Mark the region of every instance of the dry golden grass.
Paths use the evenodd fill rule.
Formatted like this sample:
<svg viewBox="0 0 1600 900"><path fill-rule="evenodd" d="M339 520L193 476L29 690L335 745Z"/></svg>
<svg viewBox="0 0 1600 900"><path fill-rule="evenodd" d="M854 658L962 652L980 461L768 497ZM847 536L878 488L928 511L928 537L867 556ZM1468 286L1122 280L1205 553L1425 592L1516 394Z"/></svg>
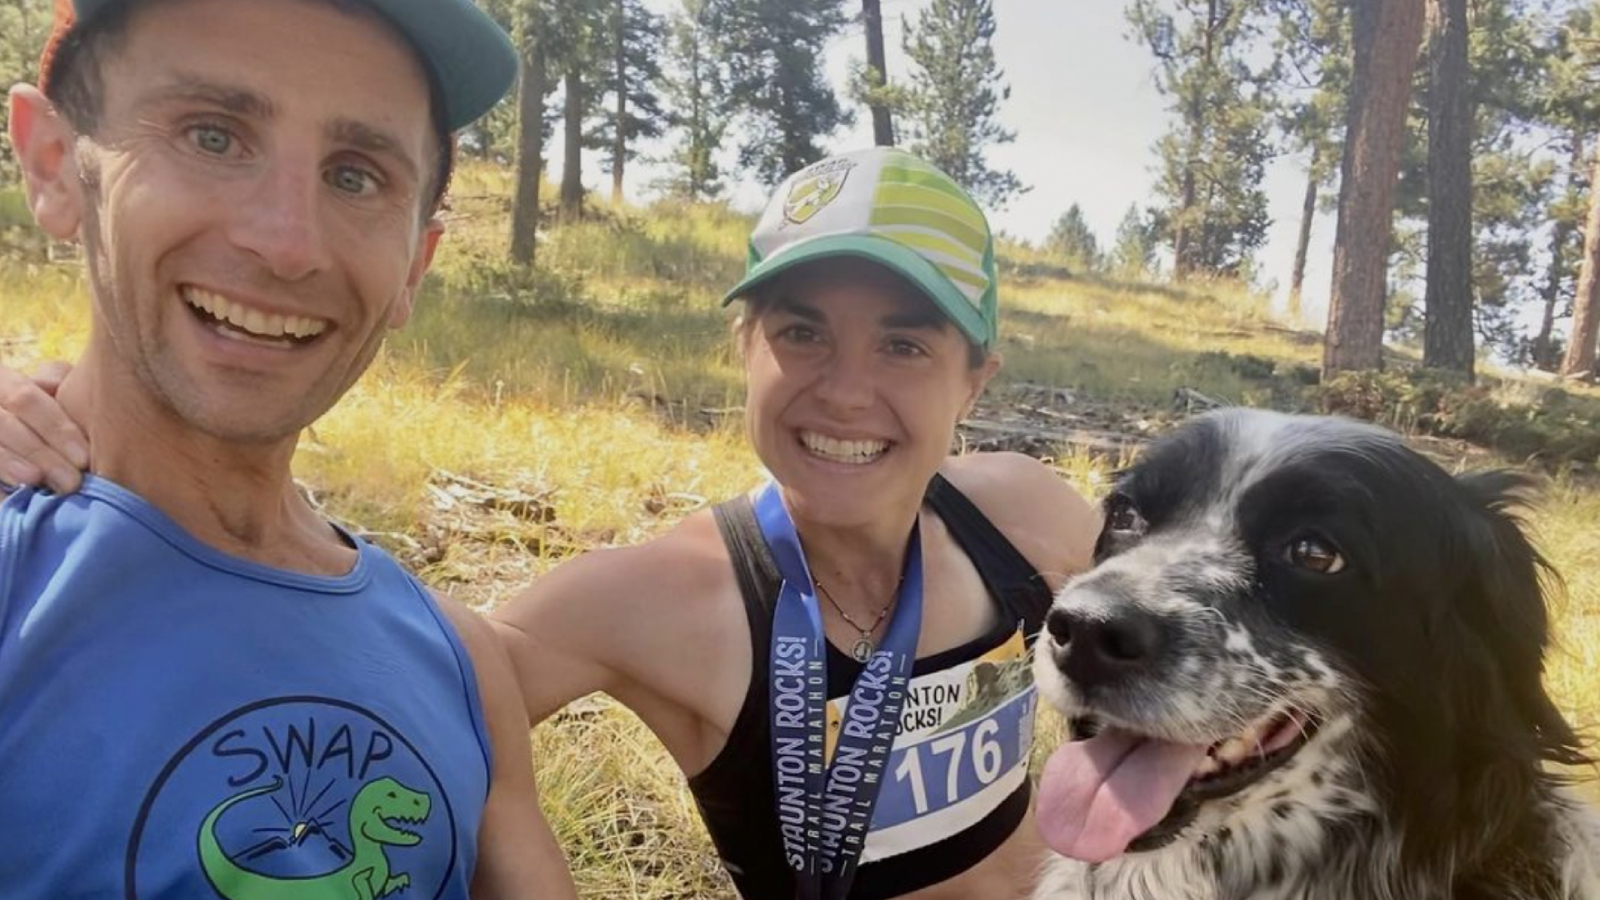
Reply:
<svg viewBox="0 0 1600 900"><path fill-rule="evenodd" d="M718 209L664 208L553 231L540 245L541 273L518 273L497 260L504 227L503 176L471 168L460 178L453 234L412 324L394 338L372 371L304 441L295 469L335 514L404 545L434 547L418 564L424 578L485 608L563 559L589 548L638 541L659 533L689 511L753 485L760 471L741 434L739 375L715 299L739 268L747 220ZM1008 282L1002 321L1007 379L1060 385L1109 401L1164 406L1181 386L1234 402L1267 403L1269 390L1218 362L1217 352L1260 358L1286 370L1315 363L1320 346L1266 321L1257 298L1227 284L1185 289L1053 277L1048 272ZM587 898L732 898L674 766L637 720L607 702L583 704L538 730L536 754L544 803ZM1600 490L1571 479L1557 479L1532 524L1567 583L1552 605L1559 644L1549 661L1549 684L1572 720L1600 728ZM82 342L87 315L80 280L67 269L0 261L0 360L14 365L74 356ZM445 522L429 480L441 470L545 497L544 516L486 515L465 526ZM1110 469L1122 463L1063 446L1053 462L1086 496L1102 495Z"/></svg>

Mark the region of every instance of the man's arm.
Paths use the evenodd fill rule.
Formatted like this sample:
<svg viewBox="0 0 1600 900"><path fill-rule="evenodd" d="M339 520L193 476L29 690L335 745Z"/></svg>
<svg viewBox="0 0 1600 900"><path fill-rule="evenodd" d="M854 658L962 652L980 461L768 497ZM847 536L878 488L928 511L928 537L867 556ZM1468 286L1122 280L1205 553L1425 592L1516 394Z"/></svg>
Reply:
<svg viewBox="0 0 1600 900"><path fill-rule="evenodd" d="M489 793L478 837L478 861L471 888L473 900L576 900L576 890L566 862L540 809L533 773L530 729L508 656L486 621L451 598L439 597L437 602L455 626L473 662L493 758Z"/></svg>
<svg viewBox="0 0 1600 900"><path fill-rule="evenodd" d="M52 489L63 493L76 490L81 482L81 472L89 463L87 439L54 398L54 392L69 369L65 363L47 364L33 379L0 365L0 482L15 486L49 484Z"/></svg>

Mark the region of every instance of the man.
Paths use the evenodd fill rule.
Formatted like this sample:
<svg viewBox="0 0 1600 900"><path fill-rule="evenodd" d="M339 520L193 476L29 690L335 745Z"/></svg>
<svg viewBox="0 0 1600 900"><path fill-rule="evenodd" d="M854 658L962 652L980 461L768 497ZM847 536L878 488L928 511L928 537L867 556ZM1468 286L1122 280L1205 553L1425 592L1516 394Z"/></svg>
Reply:
<svg viewBox="0 0 1600 900"><path fill-rule="evenodd" d="M432 596L388 557L321 520L294 488L289 470L298 432L327 410L367 367L388 329L404 323L443 229L433 216L449 172L450 136L502 97L516 69L505 35L468 0L57 0L57 24L41 66L40 84L11 90L10 131L36 220L53 238L83 242L94 306L90 342L56 393L94 447L83 491L70 497L23 488L0 504L0 858L5 897L362 898L573 897L573 887L535 801L526 718L506 656L485 624L459 605Z"/></svg>

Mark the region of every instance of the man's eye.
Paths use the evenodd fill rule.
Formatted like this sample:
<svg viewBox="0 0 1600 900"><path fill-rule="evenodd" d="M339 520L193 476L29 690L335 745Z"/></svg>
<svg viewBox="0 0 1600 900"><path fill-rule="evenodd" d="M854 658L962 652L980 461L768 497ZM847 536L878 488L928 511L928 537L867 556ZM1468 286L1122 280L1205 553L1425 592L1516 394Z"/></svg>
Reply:
<svg viewBox="0 0 1600 900"><path fill-rule="evenodd" d="M212 125L198 125L190 128L187 135L196 148L207 154L217 156L229 155L235 146L235 139L232 134L220 127Z"/></svg>
<svg viewBox="0 0 1600 900"><path fill-rule="evenodd" d="M364 196L376 190L380 182L375 174L359 167L345 165L331 168L326 176L327 182L337 190L356 196Z"/></svg>

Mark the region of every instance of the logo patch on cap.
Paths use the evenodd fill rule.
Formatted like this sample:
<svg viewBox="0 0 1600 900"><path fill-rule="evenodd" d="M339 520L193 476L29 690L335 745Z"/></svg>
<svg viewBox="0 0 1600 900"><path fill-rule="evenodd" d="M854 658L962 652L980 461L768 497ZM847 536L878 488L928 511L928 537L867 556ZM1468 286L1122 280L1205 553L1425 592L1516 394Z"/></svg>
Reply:
<svg viewBox="0 0 1600 900"><path fill-rule="evenodd" d="M789 223L800 225L808 221L838 196L850 173L857 165L849 159L834 159L820 163L805 172L793 182L784 203L784 218Z"/></svg>

